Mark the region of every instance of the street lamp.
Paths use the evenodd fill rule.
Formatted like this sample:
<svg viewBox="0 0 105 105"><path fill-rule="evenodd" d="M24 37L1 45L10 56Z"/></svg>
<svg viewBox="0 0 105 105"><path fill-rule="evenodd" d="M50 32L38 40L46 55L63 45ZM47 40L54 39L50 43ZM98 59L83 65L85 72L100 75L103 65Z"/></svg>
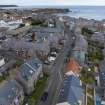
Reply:
<svg viewBox="0 0 105 105"><path fill-rule="evenodd" d="M91 70L89 67L88 69L89 73Z"/></svg>

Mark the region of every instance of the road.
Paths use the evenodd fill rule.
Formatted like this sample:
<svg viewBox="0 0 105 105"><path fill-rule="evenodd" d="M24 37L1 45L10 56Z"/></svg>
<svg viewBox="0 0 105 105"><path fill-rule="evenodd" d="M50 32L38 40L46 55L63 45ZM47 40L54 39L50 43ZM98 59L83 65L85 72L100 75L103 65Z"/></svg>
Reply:
<svg viewBox="0 0 105 105"><path fill-rule="evenodd" d="M51 69L52 73L51 71L51 76L50 76L46 87L45 90L46 91L48 92L48 98L45 102L41 101L39 101L38 105L55 105L55 103L56 103L60 88L61 84L63 80L63 74L62 76L63 72L64 62L65 58L68 53L72 49L71 45L73 41L72 40L71 35L72 37L71 33L72 34L68 27L66 27L65 30L65 35L68 37L64 47L61 52L58 56L54 64Z"/></svg>

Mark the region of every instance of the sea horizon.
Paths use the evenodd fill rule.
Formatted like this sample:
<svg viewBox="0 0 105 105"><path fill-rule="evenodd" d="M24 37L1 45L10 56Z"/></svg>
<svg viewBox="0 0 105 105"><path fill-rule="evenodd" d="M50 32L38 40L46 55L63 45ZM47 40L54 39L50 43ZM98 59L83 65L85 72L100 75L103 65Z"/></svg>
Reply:
<svg viewBox="0 0 105 105"><path fill-rule="evenodd" d="M44 6L40 6L36 5L38 6L25 6L11 7L5 7L1 9L24 9L22 10L27 9L28 10L29 8L29 10L34 8L38 9L36 8L43 8L41 9L46 8L69 8L70 12L68 13L62 13L58 15L64 16L68 16L78 18L82 17L81 18L93 19L97 20L101 20L105 19L105 6L99 6L93 5L95 6L87 5L89 6L79 5L74 5L66 6L68 5L64 6L60 5L62 6L55 6L51 5L53 6L48 5L50 6L46 6L42 5Z"/></svg>

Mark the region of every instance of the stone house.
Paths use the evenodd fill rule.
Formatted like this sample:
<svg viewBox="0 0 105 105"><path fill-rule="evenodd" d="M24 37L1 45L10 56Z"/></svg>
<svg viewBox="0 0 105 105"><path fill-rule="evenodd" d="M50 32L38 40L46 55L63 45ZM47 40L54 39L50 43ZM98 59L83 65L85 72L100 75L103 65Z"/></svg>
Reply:
<svg viewBox="0 0 105 105"><path fill-rule="evenodd" d="M33 59L27 60L19 69L17 73L17 75L16 80L20 82L19 83L23 86L23 88L26 94L29 94L34 90L35 86L36 83L38 79L42 76L43 76L42 67L42 63L39 59L35 58Z"/></svg>

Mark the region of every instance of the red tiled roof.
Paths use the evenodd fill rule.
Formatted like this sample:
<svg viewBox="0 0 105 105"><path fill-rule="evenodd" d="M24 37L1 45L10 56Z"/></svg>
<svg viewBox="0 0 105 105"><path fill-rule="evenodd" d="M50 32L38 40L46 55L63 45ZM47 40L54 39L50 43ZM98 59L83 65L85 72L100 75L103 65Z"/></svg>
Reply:
<svg viewBox="0 0 105 105"><path fill-rule="evenodd" d="M79 71L79 64L73 57L72 59L71 57L70 62L69 61L66 67L66 73L72 71L72 72L77 74Z"/></svg>

